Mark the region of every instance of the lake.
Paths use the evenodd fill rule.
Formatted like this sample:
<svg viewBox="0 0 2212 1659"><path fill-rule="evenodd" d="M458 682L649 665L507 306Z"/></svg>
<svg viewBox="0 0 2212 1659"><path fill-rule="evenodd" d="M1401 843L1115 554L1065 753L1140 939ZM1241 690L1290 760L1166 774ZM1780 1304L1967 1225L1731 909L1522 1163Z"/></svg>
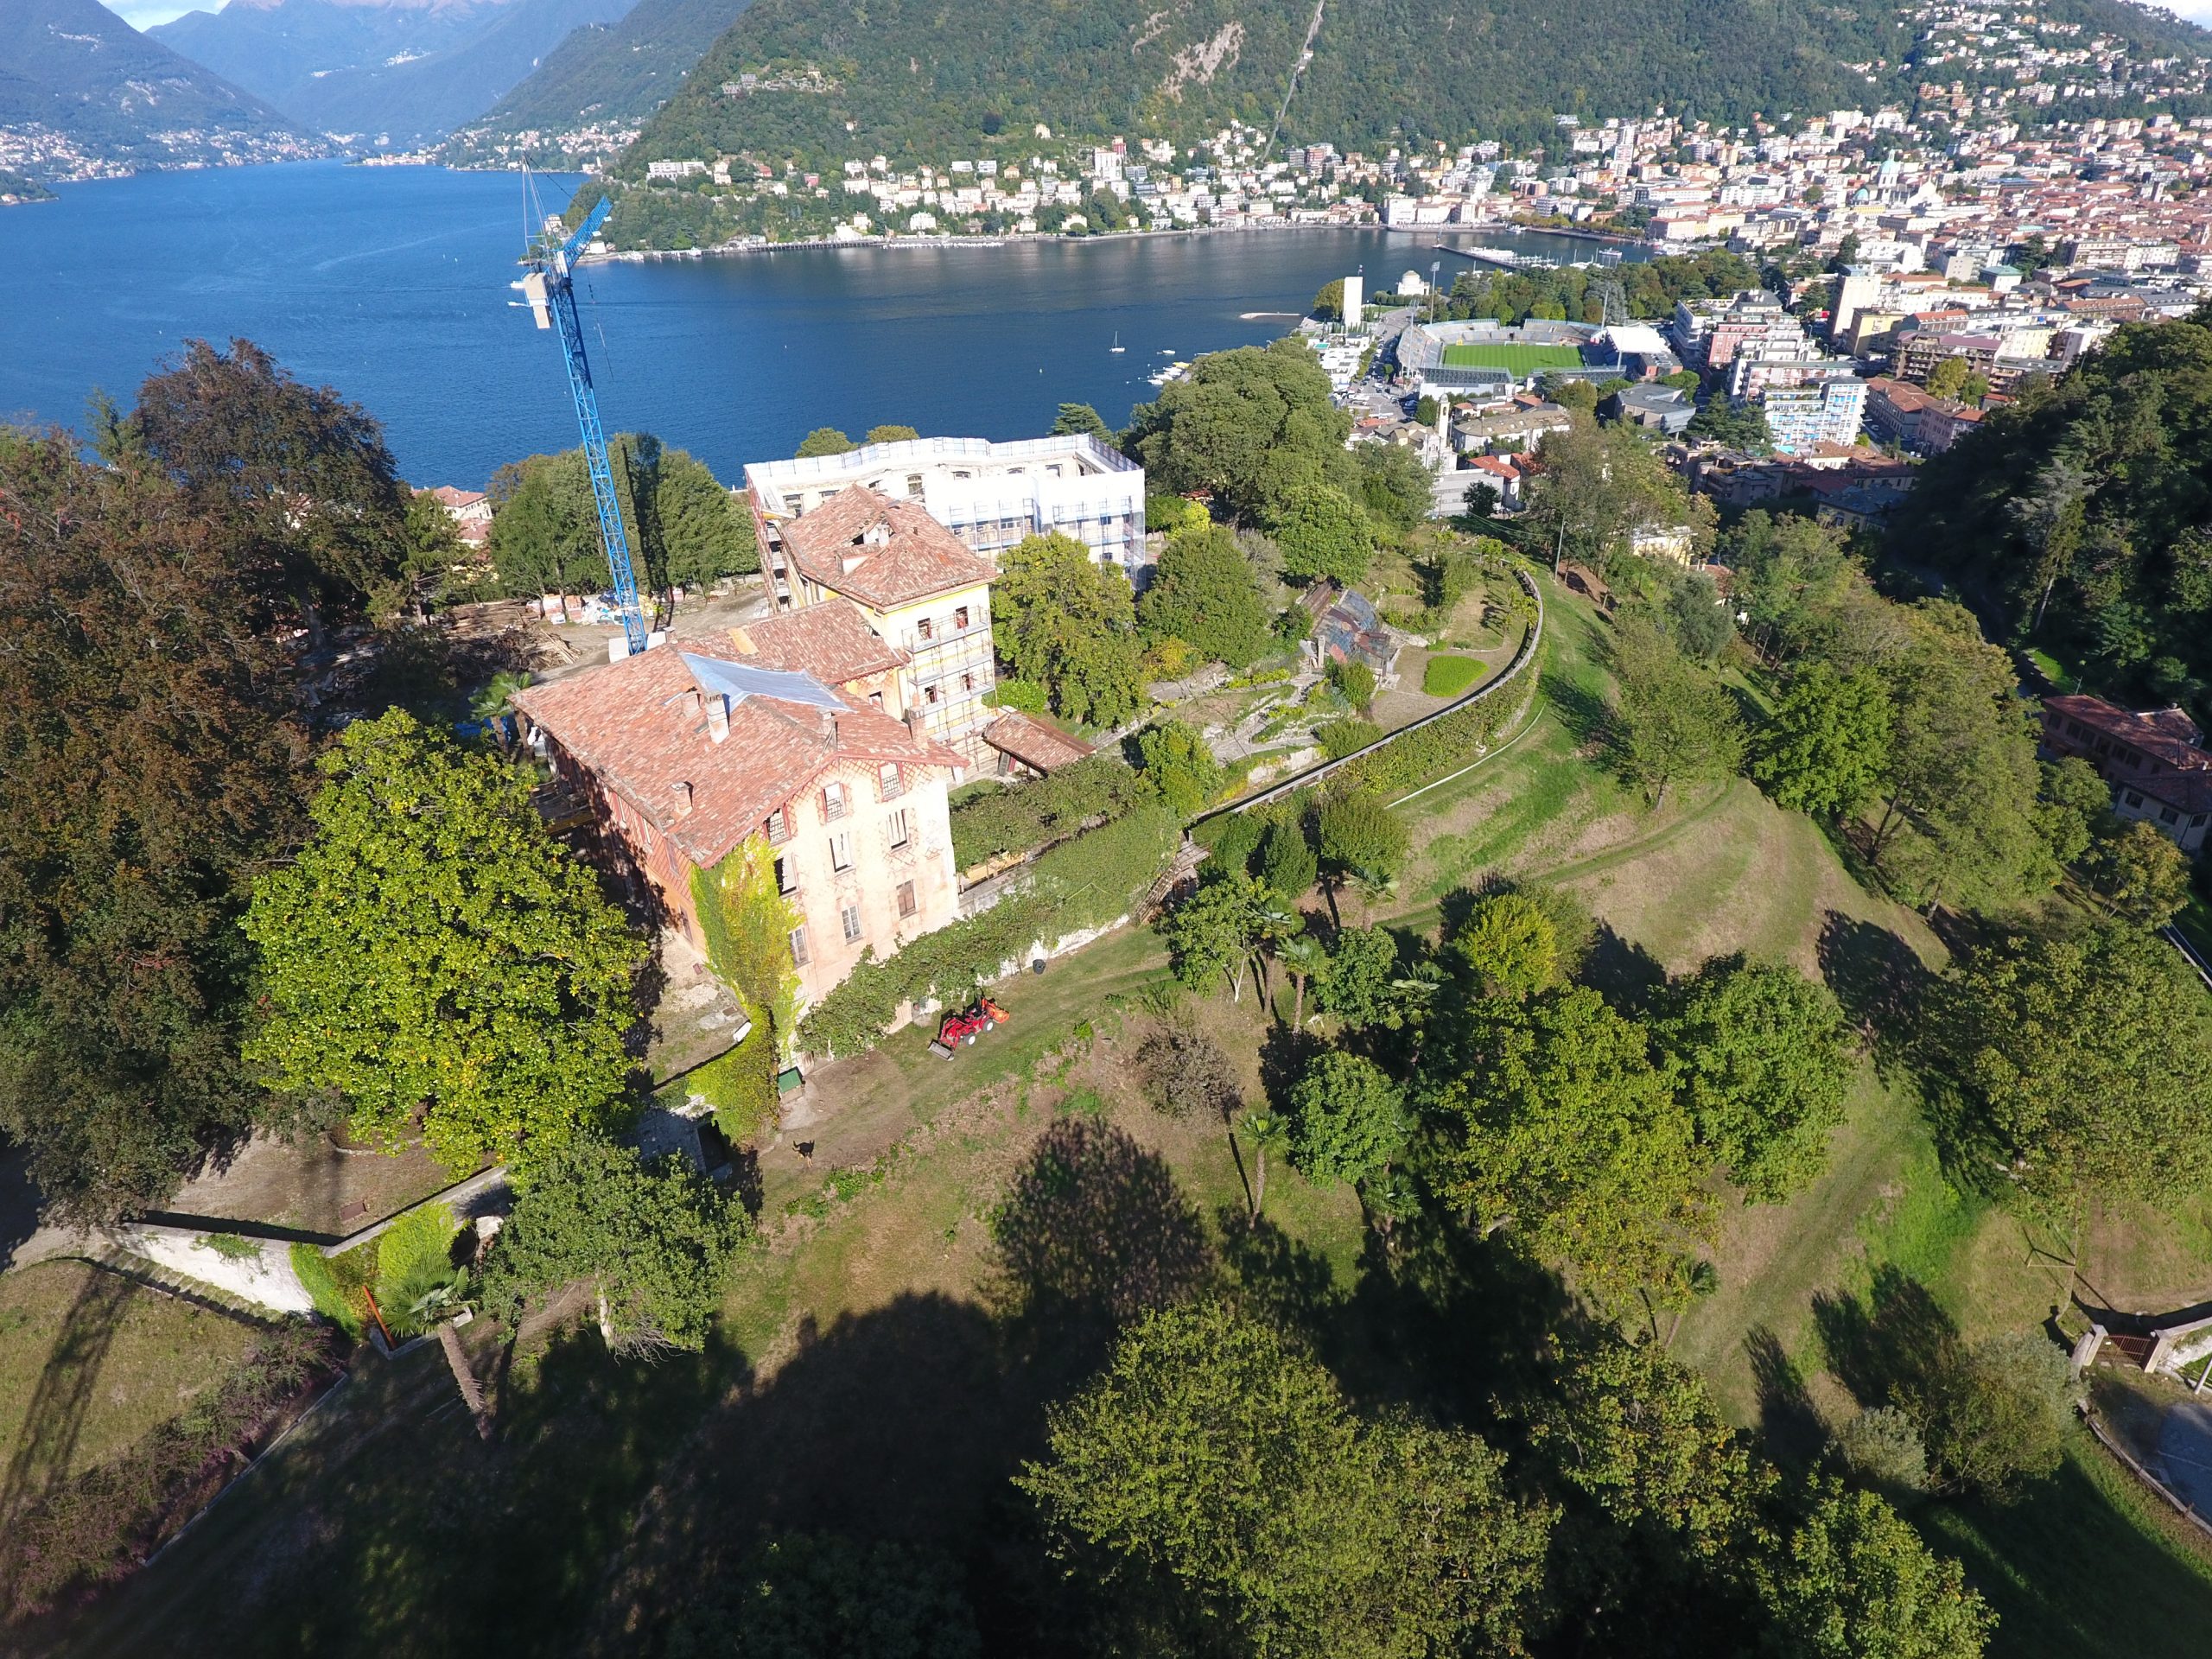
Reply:
<svg viewBox="0 0 2212 1659"><path fill-rule="evenodd" d="M1042 433L1061 401L1090 402L1114 424L1154 392L1146 378L1168 360L1279 336L1303 308L1325 282L1365 266L1371 289L1443 257L1446 282L1461 262L1432 252L1434 232L1288 231L950 248L830 249L587 266L578 279L581 307L607 429L648 430L698 455L728 482L750 461L789 454L808 429L908 423L927 433L1008 438ZM303 379L333 385L380 417L402 473L413 482L480 487L502 461L577 442L556 344L508 302L525 222L518 175L310 162L167 174L60 187L59 202L0 209L13 300L0 315L0 416L81 426L87 394L99 385L126 403L139 381L190 337L254 339ZM1535 234L1456 238L1572 258L1590 257L1592 243ZM539 177L548 207L565 202L575 179Z"/></svg>

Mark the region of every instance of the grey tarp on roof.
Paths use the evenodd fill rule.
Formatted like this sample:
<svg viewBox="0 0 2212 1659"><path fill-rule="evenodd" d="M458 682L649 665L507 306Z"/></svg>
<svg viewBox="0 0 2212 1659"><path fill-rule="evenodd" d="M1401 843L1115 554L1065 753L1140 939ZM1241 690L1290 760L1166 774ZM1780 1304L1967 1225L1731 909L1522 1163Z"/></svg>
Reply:
<svg viewBox="0 0 2212 1659"><path fill-rule="evenodd" d="M682 659L703 691L723 693L734 705L754 696L842 713L850 706L810 676L804 673L740 665L689 652L682 652Z"/></svg>

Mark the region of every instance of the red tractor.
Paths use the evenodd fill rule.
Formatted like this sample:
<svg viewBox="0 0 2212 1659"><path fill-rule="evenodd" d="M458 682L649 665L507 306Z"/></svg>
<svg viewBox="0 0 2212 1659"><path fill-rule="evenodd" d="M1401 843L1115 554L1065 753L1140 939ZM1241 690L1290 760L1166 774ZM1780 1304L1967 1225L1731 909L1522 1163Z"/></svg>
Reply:
<svg viewBox="0 0 2212 1659"><path fill-rule="evenodd" d="M958 1045L972 1045L979 1036L1007 1021L1011 1016L986 995L966 1010L945 1014L937 1038L931 1045L931 1051L944 1058L952 1058Z"/></svg>

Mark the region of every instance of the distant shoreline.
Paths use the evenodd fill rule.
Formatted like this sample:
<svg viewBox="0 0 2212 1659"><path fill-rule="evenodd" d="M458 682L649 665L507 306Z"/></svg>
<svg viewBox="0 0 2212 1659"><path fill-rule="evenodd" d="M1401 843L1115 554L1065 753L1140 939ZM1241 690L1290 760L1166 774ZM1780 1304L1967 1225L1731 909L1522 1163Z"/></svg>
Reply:
<svg viewBox="0 0 2212 1659"><path fill-rule="evenodd" d="M1276 232L1376 232L1400 236L1497 235L1557 236L1626 247L1646 245L1638 238L1582 230L1563 231L1504 222L1494 225L1433 226L1389 226L1376 221L1345 224L1274 220L1228 226L1179 226L1170 229L1106 232L1084 237L1046 232L937 235L921 234L809 238L784 241L732 241L707 248L623 250L586 255L579 263L642 263L821 250L991 249L1021 244L1085 244Z"/></svg>

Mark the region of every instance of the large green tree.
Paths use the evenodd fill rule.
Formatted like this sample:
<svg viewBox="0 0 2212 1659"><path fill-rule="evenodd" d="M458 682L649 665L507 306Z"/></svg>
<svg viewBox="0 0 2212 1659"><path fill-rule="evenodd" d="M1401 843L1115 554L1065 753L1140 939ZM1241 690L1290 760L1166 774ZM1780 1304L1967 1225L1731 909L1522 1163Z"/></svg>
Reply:
<svg viewBox="0 0 2212 1659"><path fill-rule="evenodd" d="M1824 663L1815 662L1791 678L1769 722L1754 741L1751 772L1779 805L1820 817L1848 817L1872 797L1888 768L1892 712L1888 695L1874 671L1863 667L1842 676Z"/></svg>
<svg viewBox="0 0 2212 1659"><path fill-rule="evenodd" d="M536 1160L580 1129L611 1128L625 1116L626 1034L635 1020L632 982L647 951L587 869L548 835L531 801L529 777L489 753L464 751L397 710L350 727L318 763L327 780L310 809L315 832L294 862L258 877L244 930L261 952L260 990L267 1013L245 1051L276 1088L298 1095L335 1096L358 1130L396 1144L419 1125L427 1144L450 1167L465 1170L486 1154Z"/></svg>
<svg viewBox="0 0 2212 1659"><path fill-rule="evenodd" d="M1134 595L1119 568L1096 560L1081 543L1058 532L1028 537L1001 556L999 578L993 587L994 637L997 651L1019 678L1044 685L1056 710L1071 719L1099 726L1115 726L1137 710L1142 693Z"/></svg>
<svg viewBox="0 0 2212 1659"><path fill-rule="evenodd" d="M103 436L110 456L128 453L149 460L182 488L194 516L223 524L238 602L250 623L264 626L281 616L294 618L317 639L328 623L357 620L390 607L406 564L405 494L376 418L333 389L301 384L251 341L234 339L227 353L190 339L179 361L143 383L132 413Z"/></svg>
<svg viewBox="0 0 2212 1659"><path fill-rule="evenodd" d="M485 1276L485 1300L518 1322L524 1305L581 1281L592 1288L594 1314L617 1347L652 1349L663 1344L695 1351L704 1346L720 1300L726 1267L751 1230L743 1207L678 1154L645 1160L632 1149L588 1133L566 1139L535 1159L493 1249Z"/></svg>
<svg viewBox="0 0 2212 1659"><path fill-rule="evenodd" d="M2050 887L2057 873L2031 729L2006 655L1984 640L1972 614L1949 601L1925 601L1900 613L1907 631L1903 648L1887 658L1885 677L1895 712L1882 815L1873 834L1872 854L1887 879L1920 904L1994 908Z"/></svg>
<svg viewBox="0 0 2212 1659"><path fill-rule="evenodd" d="M1132 1624L1138 1650L1211 1655L1389 1656L1518 1650L1541 1586L1548 1514L1510 1495L1501 1459L1475 1437L1402 1418L1365 1421L1350 1411L1325 1369L1289 1349L1274 1329L1216 1301L1155 1312L1124 1336L1106 1373L1050 1416L1050 1454L1018 1475L1064 1554L1102 1582L1105 1605Z"/></svg>
<svg viewBox="0 0 2212 1659"><path fill-rule="evenodd" d="M1441 1195L1486 1233L1507 1232L1537 1261L1564 1262L1592 1299L1615 1306L1640 1290L1672 1302L1688 1294L1689 1252L1711 1230L1712 1210L1694 1147L1692 1122L1651 1058L1644 1030L1613 1011L1595 991L1580 986L1547 991L1525 1000L1481 998L1463 1011L1455 1029L1441 1033L1421 1104L1436 1135L1435 1175Z"/></svg>
<svg viewBox="0 0 2212 1659"><path fill-rule="evenodd" d="M1780 1659L1980 1659L1996 1620L1980 1595L1967 1586L1958 1562L1933 1554L1911 1525L1879 1496L1830 1484L1821 1488L1808 1516L1764 1562L1760 1577L1771 1624L1770 1650Z"/></svg>
<svg viewBox="0 0 2212 1659"><path fill-rule="evenodd" d="M1828 1136L1842 1119L1844 1097L1855 1069L1854 1045L1834 995L1786 965L1751 963L1738 956L1711 960L1678 991L1675 1005L1656 1028L1656 1039L1700 1141L1720 1160L1751 1200L1778 1203L1816 1177L1827 1165Z"/></svg>
<svg viewBox="0 0 2212 1659"><path fill-rule="evenodd" d="M1329 380L1314 353L1297 339L1285 339L1265 347L1246 347L1200 357L1187 377L1166 387L1156 402L1135 408L1126 441L1131 454L1145 465L1150 486L1175 493L1205 489L1244 519L1263 523L1277 517L1286 477L1332 488L1350 505L1349 492L1356 486L1356 465L1344 447L1351 432L1351 416L1332 402Z"/></svg>
<svg viewBox="0 0 2212 1659"><path fill-rule="evenodd" d="M667 448L650 435L617 434L609 445L610 464L633 556L645 586L700 588L722 576L748 573L760 568L752 521L704 465L683 450ZM496 473L488 489L495 511L486 546L500 592L514 596L600 591L609 579L596 508L581 448L510 462Z"/></svg>
<svg viewBox="0 0 2212 1659"><path fill-rule="evenodd" d="M238 1059L252 957L236 925L249 881L304 833L306 728L294 713L297 671L279 639L245 624L234 560L257 568L266 551L233 540L224 514L211 520L143 457L91 467L61 435L34 437L0 429L0 1129L28 1152L32 1177L47 1198L92 1218L162 1201L207 1150L243 1135L261 1115L261 1098Z"/></svg>
<svg viewBox="0 0 2212 1659"><path fill-rule="evenodd" d="M1958 1077L1981 1109L1980 1123L2031 1190L2061 1198L2103 1194L2155 1199L2212 1178L2212 1124L2202 1105L2212 1086L2212 1013L2196 976L2164 941L2124 921L2111 919L2056 937L2006 937L1974 952L1951 971L1937 1032Z"/></svg>
<svg viewBox="0 0 2212 1659"><path fill-rule="evenodd" d="M1733 774L1741 760L1745 738L1734 702L1710 669L1689 658L1658 630L1639 618L1623 621L1615 639L1616 695L1613 713L1614 739L1622 769L1649 791L1653 806L1660 806L1671 785L1714 779Z"/></svg>
<svg viewBox="0 0 2212 1659"><path fill-rule="evenodd" d="M221 352L194 340L175 365L148 378L130 411L96 407L97 465L62 436L0 430L0 1130L22 1147L41 1193L72 1213L96 1219L162 1202L207 1152L234 1143L270 1110L238 1057L252 957L236 925L252 877L283 857L304 831L309 740L302 653L336 626L380 622L401 598L411 550L406 498L375 419L329 389L302 385L249 341Z"/></svg>
<svg viewBox="0 0 2212 1659"><path fill-rule="evenodd" d="M1210 523L1179 529L1168 537L1152 580L1137 607L1142 632L1149 641L1176 638L1190 646L1203 661L1217 661L1241 671L1269 647L1270 619L1252 568L1230 531Z"/></svg>

